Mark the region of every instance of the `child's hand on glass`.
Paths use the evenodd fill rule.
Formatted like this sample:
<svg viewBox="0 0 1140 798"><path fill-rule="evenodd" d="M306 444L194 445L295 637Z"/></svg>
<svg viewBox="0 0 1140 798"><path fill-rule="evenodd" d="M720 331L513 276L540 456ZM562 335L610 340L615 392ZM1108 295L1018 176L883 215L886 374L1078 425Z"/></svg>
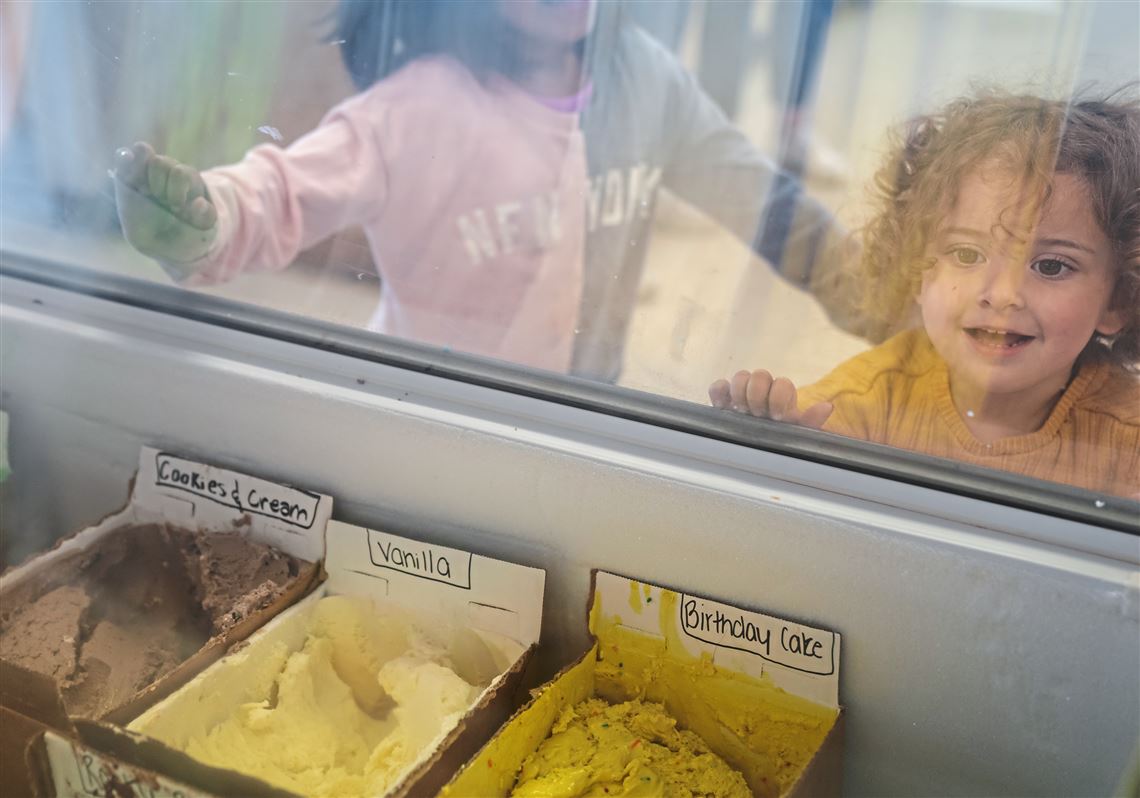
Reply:
<svg viewBox="0 0 1140 798"><path fill-rule="evenodd" d="M802 411L798 409L796 388L791 381L783 377L774 379L767 370L745 371L736 372L731 381L724 379L717 380L709 387L709 396L712 406L818 429L822 427L833 410L833 405L828 402L818 403Z"/></svg>
<svg viewBox="0 0 1140 798"><path fill-rule="evenodd" d="M129 148L121 148L115 154L113 177L115 185L117 209L125 237L139 251L158 260L175 279L183 280L193 271L186 266L205 255L216 233L217 212L199 172L169 157L157 155L150 145L139 141Z"/></svg>

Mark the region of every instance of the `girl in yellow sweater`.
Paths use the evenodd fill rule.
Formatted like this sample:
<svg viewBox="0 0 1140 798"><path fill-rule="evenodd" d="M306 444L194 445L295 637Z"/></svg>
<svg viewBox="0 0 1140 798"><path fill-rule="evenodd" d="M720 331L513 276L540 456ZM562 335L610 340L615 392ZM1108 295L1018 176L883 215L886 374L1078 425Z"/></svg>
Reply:
<svg viewBox="0 0 1140 798"><path fill-rule="evenodd" d="M955 101L938 114L912 121L875 181L879 212L865 230L860 268L866 311L889 323L904 319L916 300L923 323L844 363L818 382L798 392L791 382L762 370L742 371L709 387L713 405L832 431L853 437L1120 495L1140 497L1140 220L1140 103L1131 99L1060 102L994 93Z"/></svg>

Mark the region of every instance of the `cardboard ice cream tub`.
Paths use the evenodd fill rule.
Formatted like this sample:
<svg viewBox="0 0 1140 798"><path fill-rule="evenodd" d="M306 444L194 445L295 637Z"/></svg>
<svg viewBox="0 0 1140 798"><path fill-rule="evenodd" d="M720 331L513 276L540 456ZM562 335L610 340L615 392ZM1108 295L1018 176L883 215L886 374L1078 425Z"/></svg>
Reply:
<svg viewBox="0 0 1140 798"><path fill-rule="evenodd" d="M49 729L74 736L75 728L72 720L67 716L54 681L42 675L0 660L0 795L6 796L31 795L32 791L31 777L25 763L26 751L30 741Z"/></svg>
<svg viewBox="0 0 1140 798"><path fill-rule="evenodd" d="M525 664L539 639L545 573L541 570L503 562L468 552L334 521L327 528L325 569L328 577L318 590L270 622L236 649L130 723L128 729L186 754L206 766L234 770L295 794L393 796L434 794L511 714ZM191 774L187 784L198 788L203 782Z"/></svg>
<svg viewBox="0 0 1140 798"><path fill-rule="evenodd" d="M301 598L319 582L325 527L331 513L332 498L143 447L129 502L122 510L58 543L55 547L0 576L0 661L50 678L68 716L123 722L177 689L284 608ZM0 783L6 794L27 794L27 772L20 767L5 767ZM52 717L52 708L20 707L19 715L36 720ZM3 712L16 711L9 699L3 699Z"/></svg>
<svg viewBox="0 0 1140 798"><path fill-rule="evenodd" d="M648 740L635 733L622 739L595 707L580 721L589 732L575 726L587 699L600 698L614 706L633 700L660 706L676 721L676 729L692 731L747 782L735 792L769 798L780 796L839 796L841 788L843 711L838 702L839 634L604 572L595 573L588 626L595 643L588 652L535 692L533 697L441 791L443 798L511 795L518 785L542 796L551 785L621 784L616 789L651 795L654 782L672 777L660 767L637 760L633 750ZM536 754L549 737L553 745ZM517 784L521 773L531 785ZM636 716L629 728L638 729Z"/></svg>
<svg viewBox="0 0 1140 798"><path fill-rule="evenodd" d="M73 735L66 735L49 730L37 735L28 747L26 756L33 778L31 795L41 798L210 798L217 796L233 796L243 798L289 798L287 793L267 787L256 780L228 771L205 769L188 757L112 726L78 719ZM193 771L190 775L202 788L189 786L181 779L187 770Z"/></svg>

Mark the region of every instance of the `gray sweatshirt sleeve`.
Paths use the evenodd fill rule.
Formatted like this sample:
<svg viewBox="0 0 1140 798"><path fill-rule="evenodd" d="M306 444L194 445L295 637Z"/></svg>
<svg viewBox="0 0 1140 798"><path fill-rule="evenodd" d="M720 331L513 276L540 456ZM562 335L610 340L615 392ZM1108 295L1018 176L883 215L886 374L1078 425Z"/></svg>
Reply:
<svg viewBox="0 0 1140 798"><path fill-rule="evenodd" d="M813 294L835 324L847 331L875 341L886 333L870 328L856 308L853 270L858 246L827 209L805 193L797 179L778 170L721 111L686 69L653 41L639 48L669 80L668 111L670 138L662 182L673 192L719 222L758 253L788 282Z"/></svg>

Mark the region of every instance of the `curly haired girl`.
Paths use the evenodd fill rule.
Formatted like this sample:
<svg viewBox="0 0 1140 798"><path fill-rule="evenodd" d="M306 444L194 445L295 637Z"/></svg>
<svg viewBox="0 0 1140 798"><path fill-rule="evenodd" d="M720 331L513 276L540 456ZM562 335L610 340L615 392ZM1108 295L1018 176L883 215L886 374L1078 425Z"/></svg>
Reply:
<svg viewBox="0 0 1140 798"><path fill-rule="evenodd" d="M713 405L838 432L849 436L1130 497L1140 492L1140 309L1140 103L1131 98L1060 101L992 92L953 102L939 113L911 121L875 182L879 212L863 231L862 281L865 309L884 325L899 322L916 301L922 324L845 363L803 391L763 370L742 371L709 387Z"/></svg>

